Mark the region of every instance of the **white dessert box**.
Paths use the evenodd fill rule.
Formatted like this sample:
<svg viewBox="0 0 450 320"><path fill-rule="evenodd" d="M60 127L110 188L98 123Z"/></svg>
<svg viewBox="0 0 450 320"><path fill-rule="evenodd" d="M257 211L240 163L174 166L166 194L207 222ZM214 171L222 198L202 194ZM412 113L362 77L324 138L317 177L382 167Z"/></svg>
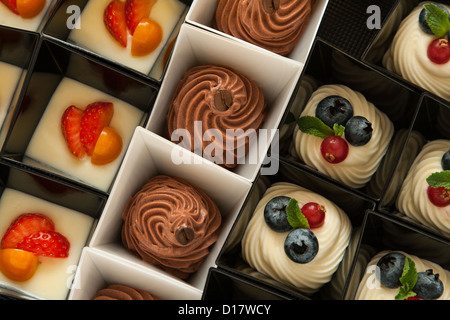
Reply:
<svg viewBox="0 0 450 320"><path fill-rule="evenodd" d="M251 183L236 175L232 175L227 171L149 131L142 127L137 127L113 188L107 202L101 218L90 242L89 247L113 256L119 260L152 276L160 277L168 283L179 287L184 296L200 299L206 280L209 268L215 266L215 261L228 233L251 186ZM160 174L166 174L182 178L204 190L209 194L219 207L223 219L221 232L217 241L211 248L210 253L197 272L184 281L172 276L158 268L143 262L140 258L123 247L120 234L122 225L121 214L129 199L152 177ZM175 164L180 156L191 163ZM80 278L85 277L82 273L85 269L80 268Z"/></svg>
<svg viewBox="0 0 450 320"><path fill-rule="evenodd" d="M288 56L291 59L304 63L306 62L309 53L312 46L321 22L324 13L328 4L328 0L316 0L313 6L310 20L305 28L301 37L295 48ZM217 0L194 0L186 17L186 22L222 36L241 42L252 47L259 48L259 47L232 36L213 28L212 23L217 4Z"/></svg>
<svg viewBox="0 0 450 320"><path fill-rule="evenodd" d="M173 50L172 55L155 104L146 128L151 131L161 136L165 136L165 118L172 100L178 82L189 69L195 66L210 64L219 64L231 67L253 79L262 90L267 103L266 111L267 115L259 131L259 139L250 145L250 151L243 164L238 165L232 172L250 181L254 180L259 171L260 167L272 141L277 134L277 129L291 98L303 69L303 63L272 54L266 51L226 38L189 24L183 24Z"/></svg>

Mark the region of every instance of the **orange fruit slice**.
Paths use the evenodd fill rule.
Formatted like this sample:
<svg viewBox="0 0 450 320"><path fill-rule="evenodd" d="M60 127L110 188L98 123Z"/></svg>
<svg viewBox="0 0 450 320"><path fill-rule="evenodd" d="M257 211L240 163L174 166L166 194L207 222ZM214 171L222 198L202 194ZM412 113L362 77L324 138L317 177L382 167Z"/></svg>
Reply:
<svg viewBox="0 0 450 320"><path fill-rule="evenodd" d="M0 249L0 271L8 278L14 281L22 282L30 279L34 274L37 268L38 264L38 257L32 253L27 251L18 249L9 248L7 249Z"/></svg>
<svg viewBox="0 0 450 320"><path fill-rule="evenodd" d="M113 129L107 126L103 128L103 129L95 145L93 153L91 157L91 163L98 165L103 165L109 163L113 161L120 155L122 148L123 144L121 136Z"/></svg>
<svg viewBox="0 0 450 320"><path fill-rule="evenodd" d="M22 18L32 18L39 14L41 12L45 5L46 0L17 0L17 10Z"/></svg>
<svg viewBox="0 0 450 320"><path fill-rule="evenodd" d="M162 40L163 34L162 28L159 23L153 20L148 18L143 18L139 23L134 32L132 40L131 53L134 56L144 56L151 53L158 47Z"/></svg>

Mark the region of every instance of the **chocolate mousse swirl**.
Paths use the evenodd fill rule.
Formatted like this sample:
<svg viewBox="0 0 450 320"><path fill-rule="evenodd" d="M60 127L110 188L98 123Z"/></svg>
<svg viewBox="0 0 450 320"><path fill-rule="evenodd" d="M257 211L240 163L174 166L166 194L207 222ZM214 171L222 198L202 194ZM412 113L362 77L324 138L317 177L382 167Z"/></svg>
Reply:
<svg viewBox="0 0 450 320"><path fill-rule="evenodd" d="M217 240L222 218L218 208L214 201L203 191L197 187L177 177L161 175L152 178L131 198L122 214L122 218L124 222L122 229L122 240L125 247L134 252L144 261L152 265L158 266L169 273L182 279L186 279L199 268L201 264L210 251L209 249Z"/></svg>
<svg viewBox="0 0 450 320"><path fill-rule="evenodd" d="M213 20L213 27L225 33L259 46L276 53L285 56L291 52L297 43L303 31L311 16L311 9L313 1L309 0L218 0L216 11Z"/></svg>
<svg viewBox="0 0 450 320"><path fill-rule="evenodd" d="M257 132L265 117L265 110L266 104L263 93L254 80L227 66L215 65L202 65L190 69L179 82L175 92L173 100L166 117L168 133L172 141L181 142L182 146L214 162L227 168L233 168L238 165L248 152L251 141L256 138ZM185 134L179 135L178 129L184 129ZM182 139L187 135L189 139Z"/></svg>
<svg viewBox="0 0 450 320"><path fill-rule="evenodd" d="M137 289L129 286L118 284L112 284L98 291L92 300L161 300L155 295L153 295L147 291L141 289Z"/></svg>

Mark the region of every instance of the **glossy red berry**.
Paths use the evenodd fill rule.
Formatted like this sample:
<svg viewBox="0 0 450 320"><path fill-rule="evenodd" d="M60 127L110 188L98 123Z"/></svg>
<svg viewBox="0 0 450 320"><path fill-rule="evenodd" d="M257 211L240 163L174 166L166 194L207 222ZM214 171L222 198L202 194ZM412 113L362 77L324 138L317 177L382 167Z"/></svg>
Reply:
<svg viewBox="0 0 450 320"><path fill-rule="evenodd" d="M348 154L349 149L348 144L342 137L336 136L329 136L322 141L321 146L321 152L324 159L330 163L336 164L341 162L345 160Z"/></svg>
<svg viewBox="0 0 450 320"><path fill-rule="evenodd" d="M439 38L434 40L429 44L428 51L427 50L428 57L431 61L437 64L443 64L447 63L450 59L450 46L447 40L443 38Z"/></svg>
<svg viewBox="0 0 450 320"><path fill-rule="evenodd" d="M311 229L321 227L323 224L325 219L325 215L326 211L324 206L318 204L313 202L309 202L302 206L301 210L303 215L305 216L308 221L309 225Z"/></svg>
<svg viewBox="0 0 450 320"><path fill-rule="evenodd" d="M412 296L405 299L403 300L422 300L416 295L414 296Z"/></svg>
<svg viewBox="0 0 450 320"><path fill-rule="evenodd" d="M427 192L430 200L435 206L440 207L444 207L450 204L450 190L443 187L434 188L430 186L428 186Z"/></svg>

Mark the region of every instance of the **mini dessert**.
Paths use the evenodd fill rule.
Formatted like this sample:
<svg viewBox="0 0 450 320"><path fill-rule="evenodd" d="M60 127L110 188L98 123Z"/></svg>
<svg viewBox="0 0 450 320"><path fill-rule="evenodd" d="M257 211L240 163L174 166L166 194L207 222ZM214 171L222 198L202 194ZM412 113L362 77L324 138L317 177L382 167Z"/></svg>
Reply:
<svg viewBox="0 0 450 320"><path fill-rule="evenodd" d="M266 104L263 93L254 80L227 66L213 65L202 65L189 69L179 82L166 118L168 134L172 141L180 143L183 147L196 153L200 153L203 157L227 168L234 168L242 162L249 150L249 145L256 137L257 131L260 127L265 117L265 110Z"/></svg>
<svg viewBox="0 0 450 320"><path fill-rule="evenodd" d="M139 124L143 115L142 111L118 99L69 78L64 78L54 93L31 139L25 154L24 163L41 167L47 170L53 170L102 190L107 191L119 167L125 151L134 131Z"/></svg>
<svg viewBox="0 0 450 320"><path fill-rule="evenodd" d="M124 222L122 229L122 240L125 247L138 255L143 261L156 266L173 275L182 279L187 279L192 273L196 272L210 251L209 248L216 242L220 229L222 218L218 208L214 201L201 189L177 177L160 175L152 178L130 199L122 214L122 218Z"/></svg>
<svg viewBox="0 0 450 320"><path fill-rule="evenodd" d="M289 183L282 182L273 184L265 193L259 202L248 225L242 240L242 256L249 265L258 271L282 283L294 286L306 294L313 294L329 281L341 262L351 237L352 229L351 223L347 215L331 201L302 187Z"/></svg>
<svg viewBox="0 0 450 320"><path fill-rule="evenodd" d="M448 89L450 85L450 47L448 43L450 30L449 13L450 7L443 4L435 3L421 3L402 21L390 47L383 58L382 63L387 69L396 73L405 79L445 99L450 101L450 93Z"/></svg>
<svg viewBox="0 0 450 320"><path fill-rule="evenodd" d="M357 300L450 300L450 272L444 269L436 263L399 251L382 251L372 258L367 266L366 271L360 283L355 298Z"/></svg>
<svg viewBox="0 0 450 320"><path fill-rule="evenodd" d="M124 285L118 284L113 284L106 287L100 290L94 296L93 300L159 300L159 298L145 290L139 289Z"/></svg>
<svg viewBox="0 0 450 320"><path fill-rule="evenodd" d="M0 77L0 129L2 126L13 98L20 79L22 74L22 69L14 65L4 62L0 61L0 73L3 77Z"/></svg>
<svg viewBox="0 0 450 320"><path fill-rule="evenodd" d="M295 128L293 136L294 156L301 159L308 165L338 181L354 188L361 188L369 181L377 169L388 148L389 144L394 132L394 126L388 117L379 110L360 93L346 86L333 84L320 87L312 95L301 115L297 122L298 126Z"/></svg>
<svg viewBox="0 0 450 320"><path fill-rule="evenodd" d="M177 0L91 0L86 4L81 16L81 28L72 30L69 36L69 40L107 58L145 74L148 74L176 27L186 7L183 3Z"/></svg>
<svg viewBox="0 0 450 320"><path fill-rule="evenodd" d="M37 31L48 9L55 1L53 0L0 0L0 25L5 25L11 27L32 31Z"/></svg>
<svg viewBox="0 0 450 320"><path fill-rule="evenodd" d="M77 265L81 252L89 236L93 222L93 218L67 208L49 202L7 187L3 192L0 201L0 233L1 237L0 260L0 284L13 290L21 292L33 298L42 299L66 299L70 286L70 273L73 267Z"/></svg>
<svg viewBox="0 0 450 320"><path fill-rule="evenodd" d="M429 142L424 145L422 149L413 162L403 183L396 202L396 206L399 211L409 217L429 227L433 228L447 236L450 236L450 176L448 175L450 168L450 141L441 139Z"/></svg>
<svg viewBox="0 0 450 320"><path fill-rule="evenodd" d="M312 8L314 1L310 0L263 0L255 1L233 0L218 0L216 9L213 20L213 27L218 30L281 55L286 56L293 50L301 36L305 27L310 19Z"/></svg>

